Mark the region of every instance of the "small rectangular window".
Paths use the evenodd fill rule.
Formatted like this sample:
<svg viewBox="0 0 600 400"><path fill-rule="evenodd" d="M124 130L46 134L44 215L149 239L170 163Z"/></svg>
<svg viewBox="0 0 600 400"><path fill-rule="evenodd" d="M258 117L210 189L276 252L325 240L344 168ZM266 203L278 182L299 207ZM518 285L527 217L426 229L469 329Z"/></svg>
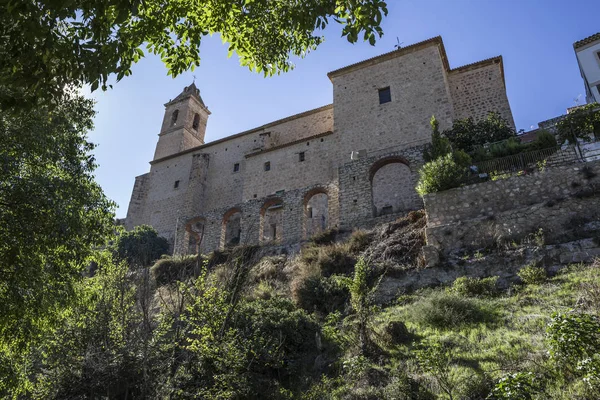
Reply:
<svg viewBox="0 0 600 400"><path fill-rule="evenodd" d="M300 152L299 155L299 161L301 162L305 161L305 152Z"/></svg>
<svg viewBox="0 0 600 400"><path fill-rule="evenodd" d="M391 102L391 92L390 87L386 87L386 88L379 89L379 103L382 104L389 102Z"/></svg>
<svg viewBox="0 0 600 400"><path fill-rule="evenodd" d="M271 167L270 162L265 162L264 165L264 171L270 171Z"/></svg>
<svg viewBox="0 0 600 400"><path fill-rule="evenodd" d="M234 172L238 172L240 168L240 164L239 163L235 163L234 166L233 172L234 170Z"/></svg>
<svg viewBox="0 0 600 400"><path fill-rule="evenodd" d="M180 181L178 180L176 181L175 181L174 185L174 189L177 189L179 186Z"/></svg>

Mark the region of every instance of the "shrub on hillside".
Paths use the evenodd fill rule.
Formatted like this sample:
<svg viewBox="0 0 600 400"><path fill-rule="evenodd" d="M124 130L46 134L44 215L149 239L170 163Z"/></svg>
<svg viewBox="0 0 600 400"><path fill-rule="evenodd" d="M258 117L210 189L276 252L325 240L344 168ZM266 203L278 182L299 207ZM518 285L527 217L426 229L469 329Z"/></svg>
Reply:
<svg viewBox="0 0 600 400"><path fill-rule="evenodd" d="M282 383L302 379L313 368L318 349L315 338L320 329L316 321L302 309L298 309L291 300L279 298L266 299L242 303L234 316L232 325L237 330L237 334L241 341L246 343L252 354L248 369L251 374L249 381L254 387L254 394L248 397L253 398L260 395L265 388L261 388L261 383L272 383L273 378ZM278 398L269 396L265 398Z"/></svg>
<svg viewBox="0 0 600 400"><path fill-rule="evenodd" d="M335 274L347 274L352 272L356 260L350 253L348 245L336 244L318 247L310 246L303 249L300 254L300 260L303 264L316 266L324 276L329 276Z"/></svg>
<svg viewBox="0 0 600 400"><path fill-rule="evenodd" d="M157 261L151 268L151 273L158 287L178 281L182 281L192 276L199 270L198 259L199 255L189 255L187 256L166 256Z"/></svg>
<svg viewBox="0 0 600 400"><path fill-rule="evenodd" d="M130 266L149 266L154 261L158 259L163 255L168 253L169 245L166 239L159 236L156 230L150 226L146 225L140 225L129 231L121 231L112 246L113 255L122 260L126 260Z"/></svg>
<svg viewBox="0 0 600 400"><path fill-rule="evenodd" d="M317 275L310 275L293 280L291 287L292 297L296 304L303 309L309 312L317 311L323 314L328 314L337 310L342 310L349 297L349 292L347 286L336 276L327 278Z"/></svg>
<svg viewBox="0 0 600 400"><path fill-rule="evenodd" d="M318 245L326 245L331 244L335 241L338 231L337 229L327 229L312 236L309 241L313 244Z"/></svg>
<svg viewBox="0 0 600 400"><path fill-rule="evenodd" d="M546 280L547 276L547 272L546 272L545 268L538 266L534 263L527 265L519 270L517 274L522 281L526 284L537 284L542 283Z"/></svg>
<svg viewBox="0 0 600 400"><path fill-rule="evenodd" d="M429 326L440 329L445 329L458 327L464 325L489 321L494 318L493 312L483 307L480 302L474 299L464 298L452 293L437 292L414 304L410 311L410 315L412 320L420 324Z"/></svg>
<svg viewBox="0 0 600 400"><path fill-rule="evenodd" d="M425 164L419 171L419 180L416 189L421 196L428 194L451 189L460 186L464 181L467 170L465 166L456 162L453 154L448 154L436 160Z"/></svg>
<svg viewBox="0 0 600 400"><path fill-rule="evenodd" d="M354 230L348 241L348 248L351 254L357 254L363 251L368 247L372 240L372 235L363 230Z"/></svg>
<svg viewBox="0 0 600 400"><path fill-rule="evenodd" d="M482 278L470 277L460 277L455 280L452 286L451 291L459 295L468 297L487 296L492 296L498 293L496 284L498 279L498 275L493 277Z"/></svg>

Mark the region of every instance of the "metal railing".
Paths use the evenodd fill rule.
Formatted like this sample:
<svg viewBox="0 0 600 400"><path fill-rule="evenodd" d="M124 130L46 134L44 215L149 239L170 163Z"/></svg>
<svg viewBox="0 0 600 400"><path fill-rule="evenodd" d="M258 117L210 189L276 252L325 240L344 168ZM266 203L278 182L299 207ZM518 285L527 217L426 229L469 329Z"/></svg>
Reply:
<svg viewBox="0 0 600 400"><path fill-rule="evenodd" d="M521 171L540 166L555 166L578 162L582 161L574 146L560 147L554 147L516 154L511 156L504 157L476 163L477 168L479 173L509 173Z"/></svg>

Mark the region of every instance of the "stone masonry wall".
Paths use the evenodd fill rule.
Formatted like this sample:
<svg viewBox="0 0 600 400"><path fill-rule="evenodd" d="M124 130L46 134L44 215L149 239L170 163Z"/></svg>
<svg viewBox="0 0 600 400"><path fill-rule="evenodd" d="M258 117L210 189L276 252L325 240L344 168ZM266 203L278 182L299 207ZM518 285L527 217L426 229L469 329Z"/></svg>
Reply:
<svg viewBox="0 0 600 400"><path fill-rule="evenodd" d="M135 226L143 224L144 218L143 214L146 206L146 201L149 187L148 183L149 181L150 173L146 173L135 178L135 181L125 221L125 228L129 230L133 229Z"/></svg>
<svg viewBox="0 0 600 400"><path fill-rule="evenodd" d="M418 169L423 165L422 156L423 146L407 149L388 152L377 152L369 153L363 158L349 162L339 168L340 202L340 227L348 229L365 226L375 217L372 188L372 180L379 169L391 163L398 162L408 165L410 172L410 177L403 177L402 179L409 182L399 194L406 210L395 210L395 212L413 210L422 208L422 201L414 189L418 178Z"/></svg>
<svg viewBox="0 0 600 400"><path fill-rule="evenodd" d="M336 166L334 161L337 150L335 139L331 134L321 137L300 142L275 151L266 151L250 155L245 158L244 190L242 199L245 201L256 198L263 198L282 190L286 191L301 187L305 187L320 184L327 184L336 180ZM270 170L266 172L265 167L266 162L270 163ZM304 161L300 161L300 153L304 153Z"/></svg>
<svg viewBox="0 0 600 400"><path fill-rule="evenodd" d="M453 70L448 74L450 91L454 108L454 117L458 119L472 117L476 120L480 120L486 117L489 112L493 111L497 112L507 120L514 129L515 127L514 121L510 107L502 74L503 74L502 65L499 59L492 62L478 63Z"/></svg>
<svg viewBox="0 0 600 400"><path fill-rule="evenodd" d="M547 238L557 238L569 229L577 228L578 221L598 219L600 210L600 180L597 176L600 171L600 161L590 163L580 163L548 168L544 171L522 176L515 176L507 179L482 183L427 195L424 199L428 219L427 232L427 243L439 248L445 253L464 247L474 248L487 246L499 241L518 240L541 229Z"/></svg>
<svg viewBox="0 0 600 400"><path fill-rule="evenodd" d="M442 130L451 126L453 115L452 104L445 80L446 73L438 46L433 44L410 53L371 66L332 77L333 87L335 127L339 140L337 159L339 163L346 163L349 159L352 151L367 150L380 150L393 146L412 147L431 141L430 117L435 114ZM378 90L390 86L392 102L380 104Z"/></svg>

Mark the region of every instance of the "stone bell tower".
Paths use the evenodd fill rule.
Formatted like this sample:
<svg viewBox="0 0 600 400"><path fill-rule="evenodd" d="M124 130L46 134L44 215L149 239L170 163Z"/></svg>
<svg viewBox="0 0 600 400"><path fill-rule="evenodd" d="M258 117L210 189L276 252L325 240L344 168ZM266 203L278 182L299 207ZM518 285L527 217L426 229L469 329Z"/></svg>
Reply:
<svg viewBox="0 0 600 400"><path fill-rule="evenodd" d="M193 82L190 86L185 87L183 91L174 99L165 104L165 113L155 152L154 159L155 160L204 144L204 140L207 122L210 112L200 96L199 90Z"/></svg>

